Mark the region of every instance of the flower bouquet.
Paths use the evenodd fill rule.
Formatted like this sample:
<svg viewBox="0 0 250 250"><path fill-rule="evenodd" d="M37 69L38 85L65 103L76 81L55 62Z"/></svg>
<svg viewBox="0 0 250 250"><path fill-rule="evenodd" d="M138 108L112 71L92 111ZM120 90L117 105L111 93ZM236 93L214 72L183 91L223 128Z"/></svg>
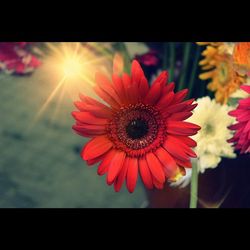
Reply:
<svg viewBox="0 0 250 250"><path fill-rule="evenodd" d="M7 74L26 75L34 71L43 62L58 78L58 84L35 118L39 117L58 90L62 87L72 94L74 101L75 108L72 112L74 123L72 128L75 133L87 139L80 152L81 158L90 166L97 166L97 174L101 176L106 175L106 184L114 187L114 191L118 192L125 186L129 193L133 193L140 180L145 187L150 201L148 207L201 207L205 208L226 207L245 207L250 205L248 200L250 171L247 166L250 148L250 42L233 42L140 43L119 42L107 43L52 43L5 42L0 44L0 71ZM43 61L49 49L52 53Z"/></svg>
<svg viewBox="0 0 250 250"><path fill-rule="evenodd" d="M159 193L164 194L161 199L171 206L171 202L175 201L185 207L187 203L181 196L189 195L188 204L189 208L202 207L213 207L211 200L207 200L200 197L203 187L199 191L198 187L206 185L198 182L199 176L206 182L205 171L213 175L213 170L227 161L235 165L236 150L241 149L240 153L248 153L250 149L249 134L249 97L241 100L242 91L250 94L250 89L247 85L249 72L249 43L200 42L196 44L188 43L164 43L157 47L150 45L148 51L141 55L129 53L129 44L120 45L120 58L114 61L113 74L109 77L102 74L97 74L95 92L108 106L80 94L81 101L75 103L78 110L72 113L76 121L73 129L82 136L92 138L82 149L81 156L90 166L100 162L98 169L98 174L107 176L107 185L114 185L115 191L119 191L125 181L129 192L134 192L139 175L146 188L154 191L149 191L150 200ZM216 204L220 207L229 194L225 192ZM129 71L129 65L132 57L135 59ZM118 65L123 65L127 73ZM186 96L195 98L185 100ZM191 183L190 191L186 188ZM150 206L155 206L153 201ZM124 63L122 58L126 58Z"/></svg>

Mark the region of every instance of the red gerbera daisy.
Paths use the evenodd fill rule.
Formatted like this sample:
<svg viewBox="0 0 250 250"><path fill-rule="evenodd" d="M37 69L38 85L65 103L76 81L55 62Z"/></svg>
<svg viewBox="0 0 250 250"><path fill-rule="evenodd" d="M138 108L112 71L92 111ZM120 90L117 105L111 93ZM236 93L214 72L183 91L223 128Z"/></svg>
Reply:
<svg viewBox="0 0 250 250"><path fill-rule="evenodd" d="M40 61L26 49L27 44L30 44L27 42L0 42L0 70L5 70L6 72L13 73L22 74L27 73L32 71L40 65Z"/></svg>
<svg viewBox="0 0 250 250"><path fill-rule="evenodd" d="M124 73L120 78L117 74L113 74L111 82L104 74L96 73L96 84L95 91L107 105L104 104L94 99L80 94L81 101L74 102L79 111L71 112L77 123L72 128L81 136L93 138L82 148L81 157L90 165L101 162L98 168L98 175L107 174L107 185L114 184L115 191L119 191L125 179L129 192L134 192L139 172L145 186L150 189L154 187L161 189L166 180L175 180L176 176L185 175L185 168L191 168L190 157L197 157L190 147L196 147L196 142L188 137L196 134L200 127L191 123L182 121L193 115L191 111L197 106L193 103L194 99L183 101L187 93L187 89L174 93L174 83L167 84L168 75L166 71L162 72L150 87L138 62L134 60L132 64L131 77Z"/></svg>
<svg viewBox="0 0 250 250"><path fill-rule="evenodd" d="M237 122L237 123L229 127L231 130L235 130L235 133L233 137L228 141L234 143L237 150L241 150L240 153L249 153L250 151L250 97L249 97L239 101L238 107L234 110L229 112L229 116L230 115L236 118ZM250 94L250 86L242 85L241 88L249 94Z"/></svg>

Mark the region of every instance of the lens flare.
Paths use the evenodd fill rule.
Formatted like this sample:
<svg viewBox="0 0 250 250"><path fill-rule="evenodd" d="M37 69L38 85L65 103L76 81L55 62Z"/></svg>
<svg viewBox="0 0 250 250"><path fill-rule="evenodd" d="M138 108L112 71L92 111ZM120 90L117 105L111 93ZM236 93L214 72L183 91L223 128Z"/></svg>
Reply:
<svg viewBox="0 0 250 250"><path fill-rule="evenodd" d="M46 110L51 102L56 96L59 93L64 90L72 99L76 99L79 92L84 93L95 98L96 96L92 88L95 84L95 75L96 71L103 71L103 73L107 73L111 63L111 59L105 55L100 53L101 49L97 51L96 46L92 48L89 44L77 42L63 42L59 43L46 43L48 50L48 56L44 58L43 68L44 72L50 76L51 85L56 85L36 114L32 123L31 124L31 128Z"/></svg>
<svg viewBox="0 0 250 250"><path fill-rule="evenodd" d="M67 58L63 64L63 70L64 74L67 78L72 77L72 78L77 76L80 75L82 70L82 66L79 60L76 59L78 58L68 58L68 60Z"/></svg>
<svg viewBox="0 0 250 250"><path fill-rule="evenodd" d="M95 84L94 79L94 75L96 70L100 63L105 65L105 60L108 61L105 57L101 55L97 55L94 49L92 50L87 46L85 46L79 42L69 43L64 42L57 45L52 43L48 43L48 48L52 51L51 55L46 62L50 69L52 69L55 75L62 78L65 77L65 81L71 85L74 84L75 86L79 80L86 86L92 86Z"/></svg>

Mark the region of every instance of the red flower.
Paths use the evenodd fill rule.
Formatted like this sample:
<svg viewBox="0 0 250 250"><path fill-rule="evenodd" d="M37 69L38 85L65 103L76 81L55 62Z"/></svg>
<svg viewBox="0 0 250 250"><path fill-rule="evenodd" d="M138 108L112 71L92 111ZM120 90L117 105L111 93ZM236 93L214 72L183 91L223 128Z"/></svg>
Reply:
<svg viewBox="0 0 250 250"><path fill-rule="evenodd" d="M196 104L192 104L194 100L183 101L187 93L187 89L174 93L174 83L167 84L167 79L168 75L166 71L162 72L150 87L138 62L134 60L132 64L132 73L131 77L125 73L120 77L114 73L112 77L112 83L104 74L97 73L95 91L109 106L89 97L80 94L81 101L74 102L79 111L71 112L77 123L72 127L79 135L92 138L85 146L82 150L81 157L87 161L88 165L92 165L100 161L97 173L100 175L107 174L107 185L114 184L115 191L119 191L125 179L129 192L134 192L139 172L146 187L162 189L164 183L167 179L174 180L180 173L185 174L185 168L191 168L190 157L197 157L190 147L196 147L196 142L188 137L196 134L200 127L191 123L182 121L193 115L191 111L196 107Z"/></svg>
<svg viewBox="0 0 250 250"><path fill-rule="evenodd" d="M229 112L229 116L230 115L236 118L237 122L237 123L229 127L231 130L235 130L235 133L233 137L228 141L234 143L237 150L241 150L240 153L249 153L250 151L250 101L250 97L249 97L239 101L238 107L234 110ZM242 85L241 88L245 91L250 94L250 86Z"/></svg>
<svg viewBox="0 0 250 250"><path fill-rule="evenodd" d="M36 57L26 50L27 42L0 42L0 70L4 70L10 73L15 72L13 73L22 74L27 73L32 71L40 65L40 62Z"/></svg>

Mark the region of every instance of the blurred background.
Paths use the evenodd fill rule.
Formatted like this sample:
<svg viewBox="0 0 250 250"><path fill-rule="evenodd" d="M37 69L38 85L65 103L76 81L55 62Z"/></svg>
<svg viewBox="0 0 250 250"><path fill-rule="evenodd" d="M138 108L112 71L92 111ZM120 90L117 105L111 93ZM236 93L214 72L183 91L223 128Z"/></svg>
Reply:
<svg viewBox="0 0 250 250"><path fill-rule="evenodd" d="M189 97L199 97L212 94L206 90L206 81L201 81L198 77L200 70L198 63L201 58L201 47L193 43L172 43L76 43L72 44L62 43L31 43L23 45L15 45L15 55L11 51L12 46L0 42L0 60L7 57L9 64L0 64L0 190L0 208L114 208L177 207L188 207L189 186L185 189L171 188L167 187L162 191L146 191L139 179L134 193L130 195L124 186L119 193L114 192L113 187L106 185L105 176L98 176L96 166L88 167L79 155L82 147L87 140L73 133L71 128L74 122L71 113L75 109L73 101L78 99L79 92L95 95L91 90L95 72L100 69L111 73L113 56L117 53L121 54L127 62L135 58L139 61L150 81L162 70L168 69L170 76L170 81L175 80L178 89L184 88L188 81L190 90ZM85 60L86 66L80 77L74 78L78 65L73 62L69 61L69 56L84 48L81 57L76 60ZM211 176L203 182L214 183L220 183L221 178L217 179ZM14 60L20 60L16 64L10 63ZM74 69L68 69L74 63ZM125 67L126 72L130 70Z"/></svg>

